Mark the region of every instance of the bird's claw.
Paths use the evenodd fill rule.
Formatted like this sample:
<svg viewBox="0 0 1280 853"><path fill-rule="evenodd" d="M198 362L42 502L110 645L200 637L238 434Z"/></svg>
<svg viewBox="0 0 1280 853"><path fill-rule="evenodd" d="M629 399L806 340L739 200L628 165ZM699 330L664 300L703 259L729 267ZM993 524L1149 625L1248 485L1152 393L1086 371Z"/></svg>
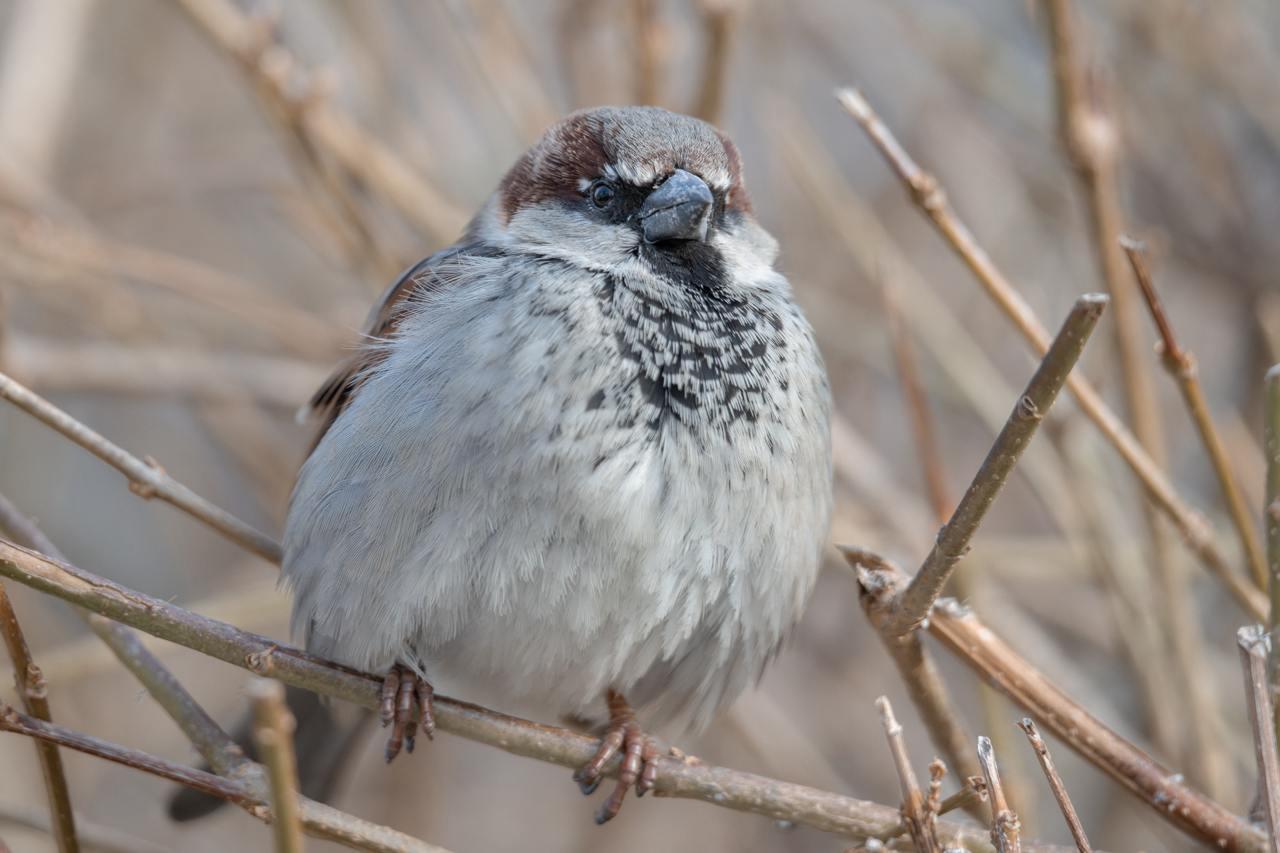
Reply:
<svg viewBox="0 0 1280 853"><path fill-rule="evenodd" d="M641 729L630 708L620 696L611 692L609 697L610 723L597 751L590 761L573 775L584 795L590 795L598 788L605 766L617 755L622 755L617 782L595 817L597 824L605 824L619 813L628 790L633 788L639 798L652 789L656 780L659 752L655 741Z"/></svg>
<svg viewBox="0 0 1280 853"><path fill-rule="evenodd" d="M380 717L383 727L391 726L392 730L386 743L385 754L386 761L390 763L400 752L403 746L410 754L414 751L417 728L414 723L415 704L419 713L422 732L431 740L436 726L433 707L434 693L432 686L411 669L397 663L388 673L383 682L380 699Z"/></svg>

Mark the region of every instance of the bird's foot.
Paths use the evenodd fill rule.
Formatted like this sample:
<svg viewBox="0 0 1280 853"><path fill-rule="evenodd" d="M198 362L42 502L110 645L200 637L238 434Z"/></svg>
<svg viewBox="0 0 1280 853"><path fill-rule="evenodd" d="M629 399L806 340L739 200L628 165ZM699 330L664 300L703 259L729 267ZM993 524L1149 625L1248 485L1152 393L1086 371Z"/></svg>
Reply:
<svg viewBox="0 0 1280 853"><path fill-rule="evenodd" d="M584 795L591 795L598 786L605 766L619 753L623 757L615 786L596 815L597 824L606 823L619 813L628 789L634 788L637 796L642 796L652 788L656 778L659 750L654 740L641 729L630 706L621 694L611 690L607 693L610 721L597 752L591 760L573 775Z"/></svg>
<svg viewBox="0 0 1280 853"><path fill-rule="evenodd" d="M393 726L385 747L385 759L389 764L400 752L403 744L409 753L413 753L417 728L414 719L414 707L416 703L419 714L422 732L431 740L436 727L433 707L434 691L431 685L411 669L400 664L395 664L385 677L381 692L380 716L383 727Z"/></svg>

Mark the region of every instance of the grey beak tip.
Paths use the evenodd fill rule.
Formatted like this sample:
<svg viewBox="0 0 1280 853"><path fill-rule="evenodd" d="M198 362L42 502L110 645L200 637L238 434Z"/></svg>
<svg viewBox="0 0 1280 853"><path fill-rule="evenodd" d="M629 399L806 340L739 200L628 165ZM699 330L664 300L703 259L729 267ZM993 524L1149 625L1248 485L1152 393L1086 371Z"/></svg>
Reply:
<svg viewBox="0 0 1280 853"><path fill-rule="evenodd" d="M701 178L684 170L677 169L649 195L639 213L645 242L652 244L668 240L705 240L708 232L709 217L714 198L709 187Z"/></svg>

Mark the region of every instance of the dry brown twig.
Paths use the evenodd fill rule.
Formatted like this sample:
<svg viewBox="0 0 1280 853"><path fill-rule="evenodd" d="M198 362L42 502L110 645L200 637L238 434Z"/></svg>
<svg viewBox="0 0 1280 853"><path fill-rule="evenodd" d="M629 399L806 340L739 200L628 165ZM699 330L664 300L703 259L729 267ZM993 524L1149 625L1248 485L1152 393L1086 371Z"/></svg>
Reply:
<svg viewBox="0 0 1280 853"><path fill-rule="evenodd" d="M1092 853L1092 848L1073 804L1049 752L1048 748L1031 718L1023 718L1018 724L1026 735L1040 764L1054 797L1057 802L1070 831L1079 853Z"/></svg>
<svg viewBox="0 0 1280 853"><path fill-rule="evenodd" d="M1262 833L1218 803L1188 785L1184 779L1157 763L1151 756L1110 729L997 636L972 613L950 598L937 602L926 623L927 630L987 682L1002 692L1072 749L1122 785L1163 818L1187 834L1226 851L1260 853L1266 848ZM856 573L863 592L889 602L907 582L907 575L882 558L877 558L873 567L859 565L855 557L845 555Z"/></svg>
<svg viewBox="0 0 1280 853"><path fill-rule="evenodd" d="M241 779L227 777L175 764L145 753L95 738L63 727L33 719L0 705L0 730L35 738L70 748L193 788L236 805L258 820L269 821L272 815L265 802L267 796L263 787ZM343 813L315 801L303 801L300 810L300 819L308 834L337 842L353 848L381 853L450 853L443 849L382 826Z"/></svg>
<svg viewBox="0 0 1280 853"><path fill-rule="evenodd" d="M911 197L1030 344L1043 355L1047 350L1051 338L1033 310L998 268L950 206L936 178L921 170L858 91L844 88L836 94L842 106L862 128L909 191ZM1192 551L1227 588L1246 611L1259 619L1266 609L1260 593L1236 574L1214 541L1208 522L1179 496L1169 479L1086 379L1075 375L1066 382L1082 409L1119 453L1141 482L1150 498L1172 520Z"/></svg>
<svg viewBox="0 0 1280 853"><path fill-rule="evenodd" d="M110 581L0 540L0 574L122 623L262 675L372 709L377 707L381 680L308 655L302 651L132 591ZM901 823L898 809L739 771L668 757L660 759L655 795L696 799L727 808L759 814L854 838L879 838L895 832ZM437 719L441 730L520 755L568 767L579 767L593 755L598 745L592 737L519 719L438 695L436 702ZM942 842L985 850L985 833L971 826L940 821L937 826ZM614 761L608 773L616 773L618 761ZM303 820L306 826L309 811L304 807ZM252 795L265 800L265 790Z"/></svg>
<svg viewBox="0 0 1280 853"><path fill-rule="evenodd" d="M19 699L27 713L40 721L51 722L52 718L43 674L35 663L14 609L2 582L0 585L0 631L14 669L14 680ZM65 770L57 745L37 741L36 748L49 806L51 825L59 853L74 853L80 849Z"/></svg>
<svg viewBox="0 0 1280 853"><path fill-rule="evenodd" d="M315 77L304 73L298 60L281 45L268 43L262 36L262 28L228 0L181 0L180 5L213 42L236 60L253 79L261 93L298 133L305 137L307 144L326 153L358 182L370 187L394 206L409 222L439 242L449 242L459 233L466 216L387 146L360 129L326 97L317 97L313 85L298 85Z"/></svg>
<svg viewBox="0 0 1280 853"><path fill-rule="evenodd" d="M142 684L217 774L243 786L243 791L260 803L268 799L268 780L262 768L247 759L240 748L194 699L163 664L146 649L139 635L124 625L89 610L77 608L93 631ZM299 803L304 827L309 834L336 840L358 849L389 851L440 851L436 847L389 828L368 822L306 798L300 798ZM55 545L4 497L0 494L0 530L6 530L25 546L56 560L64 560Z"/></svg>
<svg viewBox="0 0 1280 853"><path fill-rule="evenodd" d="M275 540L198 495L166 473L154 460L139 459L4 374L0 372L0 397L9 401L117 469L128 478L130 490L144 499L158 498L195 517L236 543L274 563L280 562L281 548Z"/></svg>
<svg viewBox="0 0 1280 853"><path fill-rule="evenodd" d="M954 709L955 705L931 655L926 650L917 631L898 638L881 629L884 609L876 607L874 597L861 595L860 599L869 621L877 631L891 659L897 668L908 693L935 745L957 769L962 776L978 775L980 769L967 746L969 736ZM878 558L868 552L845 549L850 558L864 565L871 564Z"/></svg>
<svg viewBox="0 0 1280 853"><path fill-rule="evenodd" d="M1120 136L1105 102L1105 90L1080 56L1080 40L1071 0L1048 0L1046 19L1051 52L1061 140L1084 194L1099 272L1114 303L1112 328L1124 394L1135 436L1158 468L1167 466L1163 424L1153 379L1148 369L1146 344L1134 282L1122 257L1118 241L1125 227L1119 188ZM1162 526L1157 509L1146 501L1141 507L1151 548L1149 562L1160 581L1159 593L1164 617L1163 628L1174 673L1183 688L1191 737L1182 759L1204 777L1216 794L1230 796L1236 777L1215 740L1213 719L1217 712L1202 676L1205 669L1203 643L1185 566L1169 552L1168 531Z"/></svg>
<svg viewBox="0 0 1280 853"><path fill-rule="evenodd" d="M284 688L279 682L268 679L257 679L249 689L254 718L253 738L268 775L273 831L276 853L302 853L302 829L299 815L297 766L293 750L293 736L296 726L294 718L285 705Z"/></svg>
<svg viewBox="0 0 1280 853"><path fill-rule="evenodd" d="M1269 612L1265 623L1274 645L1280 625L1280 363L1271 367L1265 377L1264 408L1264 453L1266 461L1266 477L1265 498L1263 511L1267 545ZM1269 678L1272 703L1276 716L1275 721L1276 739L1280 742L1280 654L1273 646L1269 661Z"/></svg>
<svg viewBox="0 0 1280 853"><path fill-rule="evenodd" d="M230 315L251 328L270 336L282 349L304 357L330 360L352 336L338 325L311 314L282 299L271 295L267 288L182 256L130 243L95 232L80 224L72 225L21 212L0 211L0 234L12 243L14 249L68 269L61 277L68 288L86 279L85 270L105 277L111 281L136 281ZM45 287L44 283L28 283L25 276L12 276L13 283L24 286Z"/></svg>
<svg viewBox="0 0 1280 853"><path fill-rule="evenodd" d="M886 615L884 628L893 636L901 636L915 630L927 616L961 557L965 554L978 527L1066 381L1107 304L1107 298L1099 294L1087 294L1079 299L1052 343L955 511L939 533L933 547L908 587Z"/></svg>
<svg viewBox="0 0 1280 853"><path fill-rule="evenodd" d="M991 837L999 853L1021 853L1020 831L1020 823L1017 816L1010 808L1004 793L992 744L988 737L979 736L977 751L989 794L989 800L992 814Z"/></svg>
<svg viewBox="0 0 1280 853"><path fill-rule="evenodd" d="M1225 445L1215 425L1199 379L1197 360L1193 353L1183 348L1179 343L1155 286L1146 258L1146 248L1141 242L1126 236L1121 238L1120 244L1127 256L1161 338L1160 351L1162 363L1179 388L1211 463L1255 582L1260 589L1267 589L1266 559L1256 531L1254 518L1247 508L1243 495L1234 475Z"/></svg>
<svg viewBox="0 0 1280 853"><path fill-rule="evenodd" d="M109 343L56 341L13 334L4 341L5 368L19 381L44 393L83 391L131 396L162 396L167 398L225 402L247 400L278 409L296 410L325 379L329 369L316 362L281 357L158 346L125 346Z"/></svg>
<svg viewBox="0 0 1280 853"><path fill-rule="evenodd" d="M1268 831L1269 853L1280 853L1280 756L1277 752L1277 739L1274 724L1274 711L1268 675L1268 660L1272 653L1271 639L1260 626L1241 627L1237 634L1237 643L1243 672L1248 714L1252 730L1258 777L1258 799Z"/></svg>
<svg viewBox="0 0 1280 853"><path fill-rule="evenodd" d="M922 853L942 853L935 829L935 815L921 791L906 748L902 727L894 715L892 707L887 697L881 696L876 701L902 791L902 818L916 849Z"/></svg>

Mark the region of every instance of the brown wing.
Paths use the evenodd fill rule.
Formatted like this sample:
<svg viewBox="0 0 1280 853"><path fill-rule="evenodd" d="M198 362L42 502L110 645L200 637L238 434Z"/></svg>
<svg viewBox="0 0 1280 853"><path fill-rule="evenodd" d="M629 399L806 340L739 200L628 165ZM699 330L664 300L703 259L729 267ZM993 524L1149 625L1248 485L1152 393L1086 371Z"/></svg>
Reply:
<svg viewBox="0 0 1280 853"><path fill-rule="evenodd" d="M363 339L356 352L342 363L311 398L305 410L306 417L316 419L319 424L311 449L317 445L329 428L350 402L367 373L385 357L385 348L371 345L393 335L411 297L415 294L439 285L441 280L431 271L445 260L476 250L469 246L454 246L428 257L410 268L385 290L372 310L363 331Z"/></svg>

